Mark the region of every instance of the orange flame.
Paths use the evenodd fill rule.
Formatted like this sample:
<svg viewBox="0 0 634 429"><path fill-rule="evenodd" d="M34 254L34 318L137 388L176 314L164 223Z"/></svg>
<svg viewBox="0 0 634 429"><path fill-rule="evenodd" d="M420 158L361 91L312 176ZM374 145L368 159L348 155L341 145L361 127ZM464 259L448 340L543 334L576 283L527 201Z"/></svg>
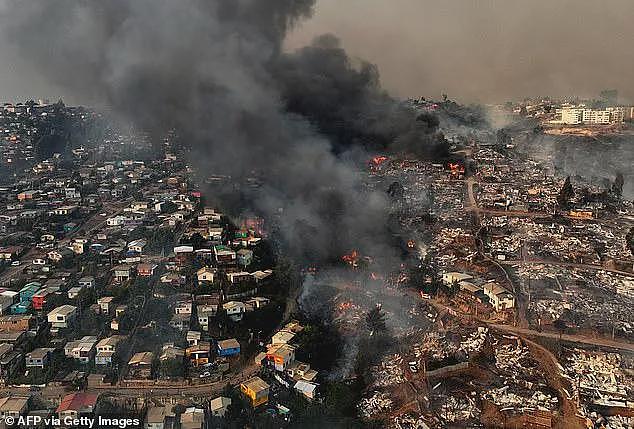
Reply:
<svg viewBox="0 0 634 429"><path fill-rule="evenodd" d="M458 163L450 163L452 162L448 163L448 166L451 171L451 174L454 175L463 174L465 171L465 167Z"/></svg>
<svg viewBox="0 0 634 429"><path fill-rule="evenodd" d="M346 311L352 308L354 304L353 303L348 301L349 302L343 302L339 304L338 309L341 311Z"/></svg>
<svg viewBox="0 0 634 429"><path fill-rule="evenodd" d="M381 166L384 162L388 160L388 157L384 156L375 156L377 157L373 157L370 161L371 167L377 168Z"/></svg>
<svg viewBox="0 0 634 429"><path fill-rule="evenodd" d="M410 239L409 241L408 239L407 246L409 248L413 248L411 249L415 248L416 244L416 242L414 240Z"/></svg>
<svg viewBox="0 0 634 429"><path fill-rule="evenodd" d="M356 250L352 250L352 252L348 254L343 255L341 259L348 264L356 268L359 257L359 256L358 252Z"/></svg>

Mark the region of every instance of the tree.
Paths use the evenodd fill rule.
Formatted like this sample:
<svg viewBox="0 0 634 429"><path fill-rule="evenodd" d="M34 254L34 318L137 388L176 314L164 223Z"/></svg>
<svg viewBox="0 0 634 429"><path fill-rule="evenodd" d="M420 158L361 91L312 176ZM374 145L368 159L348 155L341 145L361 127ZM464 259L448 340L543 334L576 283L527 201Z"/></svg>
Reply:
<svg viewBox="0 0 634 429"><path fill-rule="evenodd" d="M634 255L634 227L631 227L625 238L626 242L626 245L632 255Z"/></svg>
<svg viewBox="0 0 634 429"><path fill-rule="evenodd" d="M570 201L574 196L574 191L573 187L571 183L570 176L568 176L565 180L559 193L557 199L558 204L560 208L564 209L568 207L570 203Z"/></svg>
<svg viewBox="0 0 634 429"><path fill-rule="evenodd" d="M160 370L161 376L168 378L175 378L184 376L184 363L182 359L170 358L161 362L160 366Z"/></svg>
<svg viewBox="0 0 634 429"><path fill-rule="evenodd" d="M616 175L614 182L612 186L612 192L616 197L621 198L623 189L624 182L624 178L623 173L619 171Z"/></svg>
<svg viewBox="0 0 634 429"><path fill-rule="evenodd" d="M372 310L370 310L366 316L366 325L368 329L372 332L383 332L387 330L386 323L386 317L385 313L381 309L381 305L377 304Z"/></svg>

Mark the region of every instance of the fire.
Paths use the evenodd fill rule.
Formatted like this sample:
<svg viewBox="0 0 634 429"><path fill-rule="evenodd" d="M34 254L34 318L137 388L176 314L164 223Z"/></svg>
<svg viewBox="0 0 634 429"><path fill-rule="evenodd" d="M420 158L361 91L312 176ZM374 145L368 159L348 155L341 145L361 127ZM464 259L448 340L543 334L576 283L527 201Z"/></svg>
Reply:
<svg viewBox="0 0 634 429"><path fill-rule="evenodd" d="M408 248L412 249L416 247L416 242L414 240L410 239L409 241L408 239L407 246Z"/></svg>
<svg viewBox="0 0 634 429"><path fill-rule="evenodd" d="M465 172L465 168L459 163L453 163L449 162L448 165L452 175L457 175L466 173Z"/></svg>
<svg viewBox="0 0 634 429"><path fill-rule="evenodd" d="M341 259L345 262L353 267L357 267L358 263L359 255L357 251L356 250L352 250L352 252L348 254L343 255Z"/></svg>
<svg viewBox="0 0 634 429"><path fill-rule="evenodd" d="M352 302L348 301L347 302L343 302L339 304L338 309L341 311L346 311L352 308L354 305Z"/></svg>
<svg viewBox="0 0 634 429"><path fill-rule="evenodd" d="M384 162L388 160L388 157L384 156L375 156L370 160L370 164L371 168L379 168Z"/></svg>

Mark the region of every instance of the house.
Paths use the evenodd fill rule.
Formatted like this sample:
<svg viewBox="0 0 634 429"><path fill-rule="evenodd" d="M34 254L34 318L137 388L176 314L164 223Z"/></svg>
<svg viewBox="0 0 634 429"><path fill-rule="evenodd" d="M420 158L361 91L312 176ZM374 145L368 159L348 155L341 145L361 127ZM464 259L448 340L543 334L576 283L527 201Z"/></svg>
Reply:
<svg viewBox="0 0 634 429"><path fill-rule="evenodd" d="M4 247L0 248L0 260L12 260L17 259L22 252L24 248L17 246L7 246L9 247Z"/></svg>
<svg viewBox="0 0 634 429"><path fill-rule="evenodd" d="M272 337L271 344L275 345L276 344L286 344L290 342L294 337L296 334L290 330L282 329L281 330L275 333Z"/></svg>
<svg viewBox="0 0 634 429"><path fill-rule="evenodd" d="M14 291L7 291L0 294L0 315L6 315L11 313L10 309L15 302L15 297L18 296L18 293ZM6 292L11 292L14 294L13 296L6 294Z"/></svg>
<svg viewBox="0 0 634 429"><path fill-rule="evenodd" d="M172 328L177 329L181 331L188 331L191 326L191 314L183 313L175 314L170 321L169 324Z"/></svg>
<svg viewBox="0 0 634 429"><path fill-rule="evenodd" d="M234 321L238 321L242 320L243 316L246 311L246 307L244 303L236 301L230 301L224 304L223 303L223 308L228 316Z"/></svg>
<svg viewBox="0 0 634 429"><path fill-rule="evenodd" d="M75 254L79 255L84 253L85 249L86 243L77 240L72 243L71 248L71 249Z"/></svg>
<svg viewBox="0 0 634 429"><path fill-rule="evenodd" d="M69 249L64 247L64 248L55 249L47 253L47 256L49 260L55 263L60 263L65 260L71 259L74 255L73 251Z"/></svg>
<svg viewBox="0 0 634 429"><path fill-rule="evenodd" d="M100 308L102 314L107 314L107 315L111 314L111 313L114 308L114 297L112 296L105 296L98 299L97 302Z"/></svg>
<svg viewBox="0 0 634 429"><path fill-rule="evenodd" d="M234 338L230 338L232 339L219 340L216 345L217 351L218 356L235 356L240 354L240 343Z"/></svg>
<svg viewBox="0 0 634 429"><path fill-rule="evenodd" d="M68 290L67 293L68 298L72 300L78 298L81 292L84 288L83 286L75 286L77 287L73 287Z"/></svg>
<svg viewBox="0 0 634 429"><path fill-rule="evenodd" d="M76 315L77 307L70 305L66 304L58 307L50 311L47 316L47 319L53 329L64 329L69 327L73 325L75 321Z"/></svg>
<svg viewBox="0 0 634 429"><path fill-rule="evenodd" d="M11 417L12 419L16 419L23 415L28 411L28 407L29 397L16 396L12 397L6 397L0 399L0 418L4 419L7 423L7 417Z"/></svg>
<svg viewBox="0 0 634 429"><path fill-rule="evenodd" d="M20 192L17 196L18 201L31 200L36 198L41 192L40 190L25 190L27 191Z"/></svg>
<svg viewBox="0 0 634 429"><path fill-rule="evenodd" d="M222 264L230 264L235 263L236 259L236 252L230 248L224 245L218 245L213 247L215 259L217 263Z"/></svg>
<svg viewBox="0 0 634 429"><path fill-rule="evenodd" d="M65 197L69 199L77 199L81 198L81 193L77 188L73 187L68 187L64 189Z"/></svg>
<svg viewBox="0 0 634 429"><path fill-rule="evenodd" d="M255 278L255 283L258 284L264 282L265 280L273 275L273 270L265 270L263 271L259 270L252 273L251 274L251 278L252 276L254 280Z"/></svg>
<svg viewBox="0 0 634 429"><path fill-rule="evenodd" d="M267 305L270 301L270 299L263 297L254 297L246 301L245 300L245 305L252 310L255 309L259 309Z"/></svg>
<svg viewBox="0 0 634 429"><path fill-rule="evenodd" d="M51 213L56 216L69 216L76 212L79 208L75 205L65 205L54 208Z"/></svg>
<svg viewBox="0 0 634 429"><path fill-rule="evenodd" d="M210 362L211 351L210 350L210 344L204 341L200 341L197 345L191 346L186 349L185 353L189 360L191 365L194 367L202 366Z"/></svg>
<svg viewBox="0 0 634 429"><path fill-rule="evenodd" d="M134 240L129 243L128 244L128 250L135 253L141 254L147 245L147 240L143 239L137 239L139 240Z"/></svg>
<svg viewBox="0 0 634 429"><path fill-rule="evenodd" d="M19 292L19 303L31 303L33 297L37 291L39 291L42 286L42 284L38 282L30 282L23 287Z"/></svg>
<svg viewBox="0 0 634 429"><path fill-rule="evenodd" d="M115 266L113 269L113 275L115 280L120 283L124 282L130 279L131 277L131 267L128 265L123 264L121 265Z"/></svg>
<svg viewBox="0 0 634 429"><path fill-rule="evenodd" d="M205 426L205 412L203 409L194 407L188 407L180 416L180 429L203 429Z"/></svg>
<svg viewBox="0 0 634 429"><path fill-rule="evenodd" d="M208 267L201 267L197 272L197 278L199 283L213 283L217 272L217 269Z"/></svg>
<svg viewBox="0 0 634 429"><path fill-rule="evenodd" d="M185 351L181 348L176 346L172 343L167 343L162 346L162 352L159 358L161 362L172 359L182 362L185 356Z"/></svg>
<svg viewBox="0 0 634 429"><path fill-rule="evenodd" d="M127 217L120 215L118 215L107 219L106 224L107 222L107 226L123 226L125 222L127 219Z"/></svg>
<svg viewBox="0 0 634 429"><path fill-rule="evenodd" d="M78 280L78 285L81 287L91 288L95 286L95 278L92 276L84 276Z"/></svg>
<svg viewBox="0 0 634 429"><path fill-rule="evenodd" d="M473 276L470 275L465 273L455 272L447 272L442 274L442 280L445 285L450 285L456 282L458 283L462 281L467 281L473 279Z"/></svg>
<svg viewBox="0 0 634 429"><path fill-rule="evenodd" d="M141 211L148 210L150 204L146 201L135 201L130 204L130 208L134 211Z"/></svg>
<svg viewBox="0 0 634 429"><path fill-rule="evenodd" d="M22 314L26 313L31 306L32 298L35 293L42 287L41 283L37 282L30 282L23 287L18 293L18 299L16 304L11 305L10 310L11 314Z"/></svg>
<svg viewBox="0 0 634 429"><path fill-rule="evenodd" d="M294 385L294 389L301 393L303 396L310 400L315 399L316 390L318 385L314 383L302 380L298 380Z"/></svg>
<svg viewBox="0 0 634 429"><path fill-rule="evenodd" d="M309 364L298 361L295 361L295 363L289 366L286 370L286 374L296 381L302 380L311 382L316 379L317 375L318 375L317 371L311 369Z"/></svg>
<svg viewBox="0 0 634 429"><path fill-rule="evenodd" d="M193 258L194 248L191 246L177 246L173 249L175 257L177 264L181 266L189 262Z"/></svg>
<svg viewBox="0 0 634 429"><path fill-rule="evenodd" d="M21 352L15 349L13 344L3 343L0 346L0 382L6 385L13 377L16 374L22 369L22 358L23 356Z"/></svg>
<svg viewBox="0 0 634 429"><path fill-rule="evenodd" d="M0 316L0 332L21 332L30 330L35 327L35 319L33 315L25 314L23 315L12 315Z"/></svg>
<svg viewBox="0 0 634 429"><path fill-rule="evenodd" d="M95 364L104 366L111 365L115 354L119 345L125 338L125 336L119 335L112 335L114 336L107 337L99 341L96 345L96 349Z"/></svg>
<svg viewBox="0 0 634 429"><path fill-rule="evenodd" d="M157 265L155 264L143 263L137 265L137 274L140 276L145 277L149 277L153 276L157 267Z"/></svg>
<svg viewBox="0 0 634 429"><path fill-rule="evenodd" d="M502 286L494 282L489 282L483 286L484 293L489 299L491 304L496 311L501 311L515 307L515 299L512 293Z"/></svg>
<svg viewBox="0 0 634 429"><path fill-rule="evenodd" d="M186 340L188 344L188 345L193 346L198 344L201 340L201 333L198 331L188 331L186 335Z"/></svg>
<svg viewBox="0 0 634 429"><path fill-rule="evenodd" d="M203 331L207 332L209 329L209 325L212 319L216 317L217 311L217 306L207 304L197 305L197 313L198 323Z"/></svg>
<svg viewBox="0 0 634 429"><path fill-rule="evenodd" d="M226 273L227 280L232 284L238 284L251 281L253 278L251 274L247 272L241 271L243 272L236 272Z"/></svg>
<svg viewBox="0 0 634 429"><path fill-rule="evenodd" d="M171 286L181 286L185 284L186 282L186 276L178 274L174 272L168 272L170 273L163 274L160 278L161 283L173 285Z"/></svg>
<svg viewBox="0 0 634 429"><path fill-rule="evenodd" d="M72 358L84 364L89 363L95 353L95 347L97 343L97 337L93 336L85 336L80 339L68 342L64 347L65 356Z"/></svg>
<svg viewBox="0 0 634 429"><path fill-rule="evenodd" d="M211 400L210 405L210 409L212 416L219 417L224 417L226 413L228 408L231 404L231 398L220 396L222 397L217 397Z"/></svg>
<svg viewBox="0 0 634 429"><path fill-rule="evenodd" d="M50 361L55 350L54 348L37 348L32 351L26 355L26 367L31 368L33 367L38 368L45 369Z"/></svg>
<svg viewBox="0 0 634 429"><path fill-rule="evenodd" d="M134 354L128 363L128 370L129 368L128 376L129 378L144 379L148 379L152 378L154 355L152 352L141 352Z"/></svg>
<svg viewBox="0 0 634 429"><path fill-rule="evenodd" d="M295 362L295 348L288 344L275 344L268 347L266 354L266 358L269 363L273 366L276 371L282 372L284 371Z"/></svg>
<svg viewBox="0 0 634 429"><path fill-rule="evenodd" d="M46 308L47 303L47 299L50 299L54 293L51 288L44 288L37 291L32 297L32 304L33 308L37 311L41 311Z"/></svg>
<svg viewBox="0 0 634 429"><path fill-rule="evenodd" d="M192 314L192 312L193 304L191 300L182 300L177 303L174 309L174 313L177 314Z"/></svg>
<svg viewBox="0 0 634 429"><path fill-rule="evenodd" d="M118 318L126 312L128 307L127 305L121 304L122 305L117 305L115 309L115 317Z"/></svg>
<svg viewBox="0 0 634 429"><path fill-rule="evenodd" d="M144 429L164 429L167 412L167 406L161 407L152 406L148 408L144 423Z"/></svg>
<svg viewBox="0 0 634 429"><path fill-rule="evenodd" d="M81 417L85 417L93 415L98 399L99 394L84 392L74 392L65 396L56 410L59 419L63 421L65 418L72 419L78 419Z"/></svg>
<svg viewBox="0 0 634 429"><path fill-rule="evenodd" d="M251 406L255 408L260 405L268 403L269 385L265 382L259 377L256 376L240 384L240 389L243 394L250 400Z"/></svg>

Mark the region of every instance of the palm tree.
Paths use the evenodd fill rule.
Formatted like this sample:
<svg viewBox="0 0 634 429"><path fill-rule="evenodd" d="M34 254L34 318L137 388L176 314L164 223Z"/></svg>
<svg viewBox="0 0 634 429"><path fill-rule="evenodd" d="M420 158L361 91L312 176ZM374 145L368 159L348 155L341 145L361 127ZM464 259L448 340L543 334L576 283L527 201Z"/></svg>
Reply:
<svg viewBox="0 0 634 429"><path fill-rule="evenodd" d="M381 309L381 305L377 304L373 309L369 311L366 317L366 325L368 329L372 332L383 332L387 330L386 323L386 317L385 313Z"/></svg>

